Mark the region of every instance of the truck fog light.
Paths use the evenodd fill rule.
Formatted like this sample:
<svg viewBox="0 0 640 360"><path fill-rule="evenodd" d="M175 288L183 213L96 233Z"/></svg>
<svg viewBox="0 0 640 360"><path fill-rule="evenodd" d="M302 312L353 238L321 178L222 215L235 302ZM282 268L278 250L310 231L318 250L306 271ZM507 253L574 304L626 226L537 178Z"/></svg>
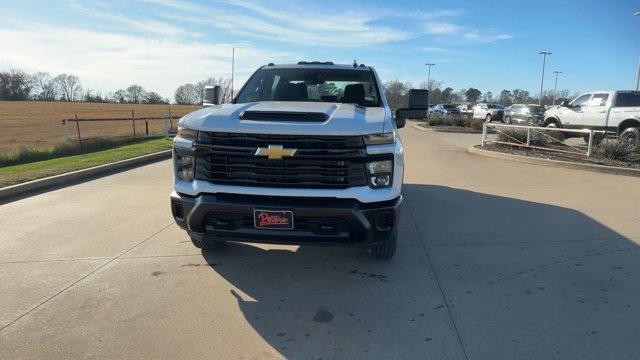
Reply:
<svg viewBox="0 0 640 360"><path fill-rule="evenodd" d="M189 182L194 180L194 158L193 156L176 153L175 156L175 163L176 173L178 178L184 181L189 181Z"/></svg>
<svg viewBox="0 0 640 360"><path fill-rule="evenodd" d="M390 187L392 183L393 161L391 160L384 160L380 161L375 161L366 163L367 170L369 182L369 186L373 188L385 188Z"/></svg>

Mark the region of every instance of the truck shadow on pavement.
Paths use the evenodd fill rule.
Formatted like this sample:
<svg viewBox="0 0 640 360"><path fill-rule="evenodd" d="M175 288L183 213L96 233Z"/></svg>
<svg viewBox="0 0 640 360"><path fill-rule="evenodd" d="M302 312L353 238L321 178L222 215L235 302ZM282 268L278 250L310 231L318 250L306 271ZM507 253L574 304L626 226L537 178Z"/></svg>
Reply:
<svg viewBox="0 0 640 360"><path fill-rule="evenodd" d="M640 323L640 288L636 285L640 271L640 250L635 243L578 211L561 207L441 186L407 184L404 188L405 201L400 226L399 247L395 258L388 262L372 260L364 250L344 248L302 247L292 251L290 247L271 247L235 244L220 252L202 252L210 268L230 283L229 296L234 296L246 320L272 348L287 358L461 358L484 358L634 358L640 349L640 344L633 335Z"/></svg>

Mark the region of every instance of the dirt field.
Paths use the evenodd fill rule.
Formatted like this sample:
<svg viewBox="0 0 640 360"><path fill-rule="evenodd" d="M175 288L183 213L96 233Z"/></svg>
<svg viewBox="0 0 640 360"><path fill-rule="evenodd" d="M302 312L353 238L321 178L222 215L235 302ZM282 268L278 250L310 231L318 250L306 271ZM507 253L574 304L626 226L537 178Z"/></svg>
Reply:
<svg viewBox="0 0 640 360"><path fill-rule="evenodd" d="M136 117L151 116L162 116L169 113L173 115L183 115L198 108L198 106L182 105L101 104L87 103L45 102L14 102L0 101L0 154L5 154L17 152L22 148L38 148L49 147L64 141L63 130L60 119L67 118L74 118L76 114L80 118L101 118L130 117L133 111ZM129 136L133 134L133 127L132 122L122 122L106 121L80 123L81 137L86 138L101 136ZM163 121L149 121L149 133L161 133L163 128ZM136 134L145 134L145 121L136 121ZM72 137L77 138L77 131L74 123L69 123L69 132Z"/></svg>

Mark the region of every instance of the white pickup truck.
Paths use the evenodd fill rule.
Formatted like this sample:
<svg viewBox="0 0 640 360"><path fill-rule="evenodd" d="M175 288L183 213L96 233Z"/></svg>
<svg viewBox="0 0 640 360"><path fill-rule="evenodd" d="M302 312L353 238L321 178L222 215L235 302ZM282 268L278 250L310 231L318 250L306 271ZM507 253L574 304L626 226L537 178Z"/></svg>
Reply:
<svg viewBox="0 0 640 360"><path fill-rule="evenodd" d="M601 130L605 130L622 138L640 141L640 91L596 91L579 96L571 102L563 102L561 106L554 107L546 111L543 126L569 128Z"/></svg>
<svg viewBox="0 0 640 360"><path fill-rule="evenodd" d="M300 62L296 64L266 65L260 68L250 77L231 103L221 104L220 87L216 86L207 97L209 106L186 115L179 122L173 148L174 170L174 190L171 196L171 207L176 223L188 232L194 245L205 250L214 249L232 241L305 245L340 245L368 248L374 258L388 259L394 256L402 197L401 192L404 166L403 147L397 129L404 126L404 117L394 119L379 78L372 67L361 65L338 65L331 62Z"/></svg>

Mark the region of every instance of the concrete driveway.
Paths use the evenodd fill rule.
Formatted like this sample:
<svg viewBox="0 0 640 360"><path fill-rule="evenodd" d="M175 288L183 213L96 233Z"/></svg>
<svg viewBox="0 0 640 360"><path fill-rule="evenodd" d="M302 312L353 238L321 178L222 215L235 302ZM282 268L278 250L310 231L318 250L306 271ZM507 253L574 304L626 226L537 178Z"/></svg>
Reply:
<svg viewBox="0 0 640 360"><path fill-rule="evenodd" d="M170 161L161 162L0 206L0 359L141 358L299 358L303 359L382 358L476 359L636 359L640 350L640 246L640 185L635 178L522 164L470 155L464 149L480 135L437 133L413 129L410 124L402 131L408 163L398 253L391 262L374 261L362 250L339 248L300 248L292 246L233 245L222 252L202 253L192 246L186 235L174 225L169 211Z"/></svg>

